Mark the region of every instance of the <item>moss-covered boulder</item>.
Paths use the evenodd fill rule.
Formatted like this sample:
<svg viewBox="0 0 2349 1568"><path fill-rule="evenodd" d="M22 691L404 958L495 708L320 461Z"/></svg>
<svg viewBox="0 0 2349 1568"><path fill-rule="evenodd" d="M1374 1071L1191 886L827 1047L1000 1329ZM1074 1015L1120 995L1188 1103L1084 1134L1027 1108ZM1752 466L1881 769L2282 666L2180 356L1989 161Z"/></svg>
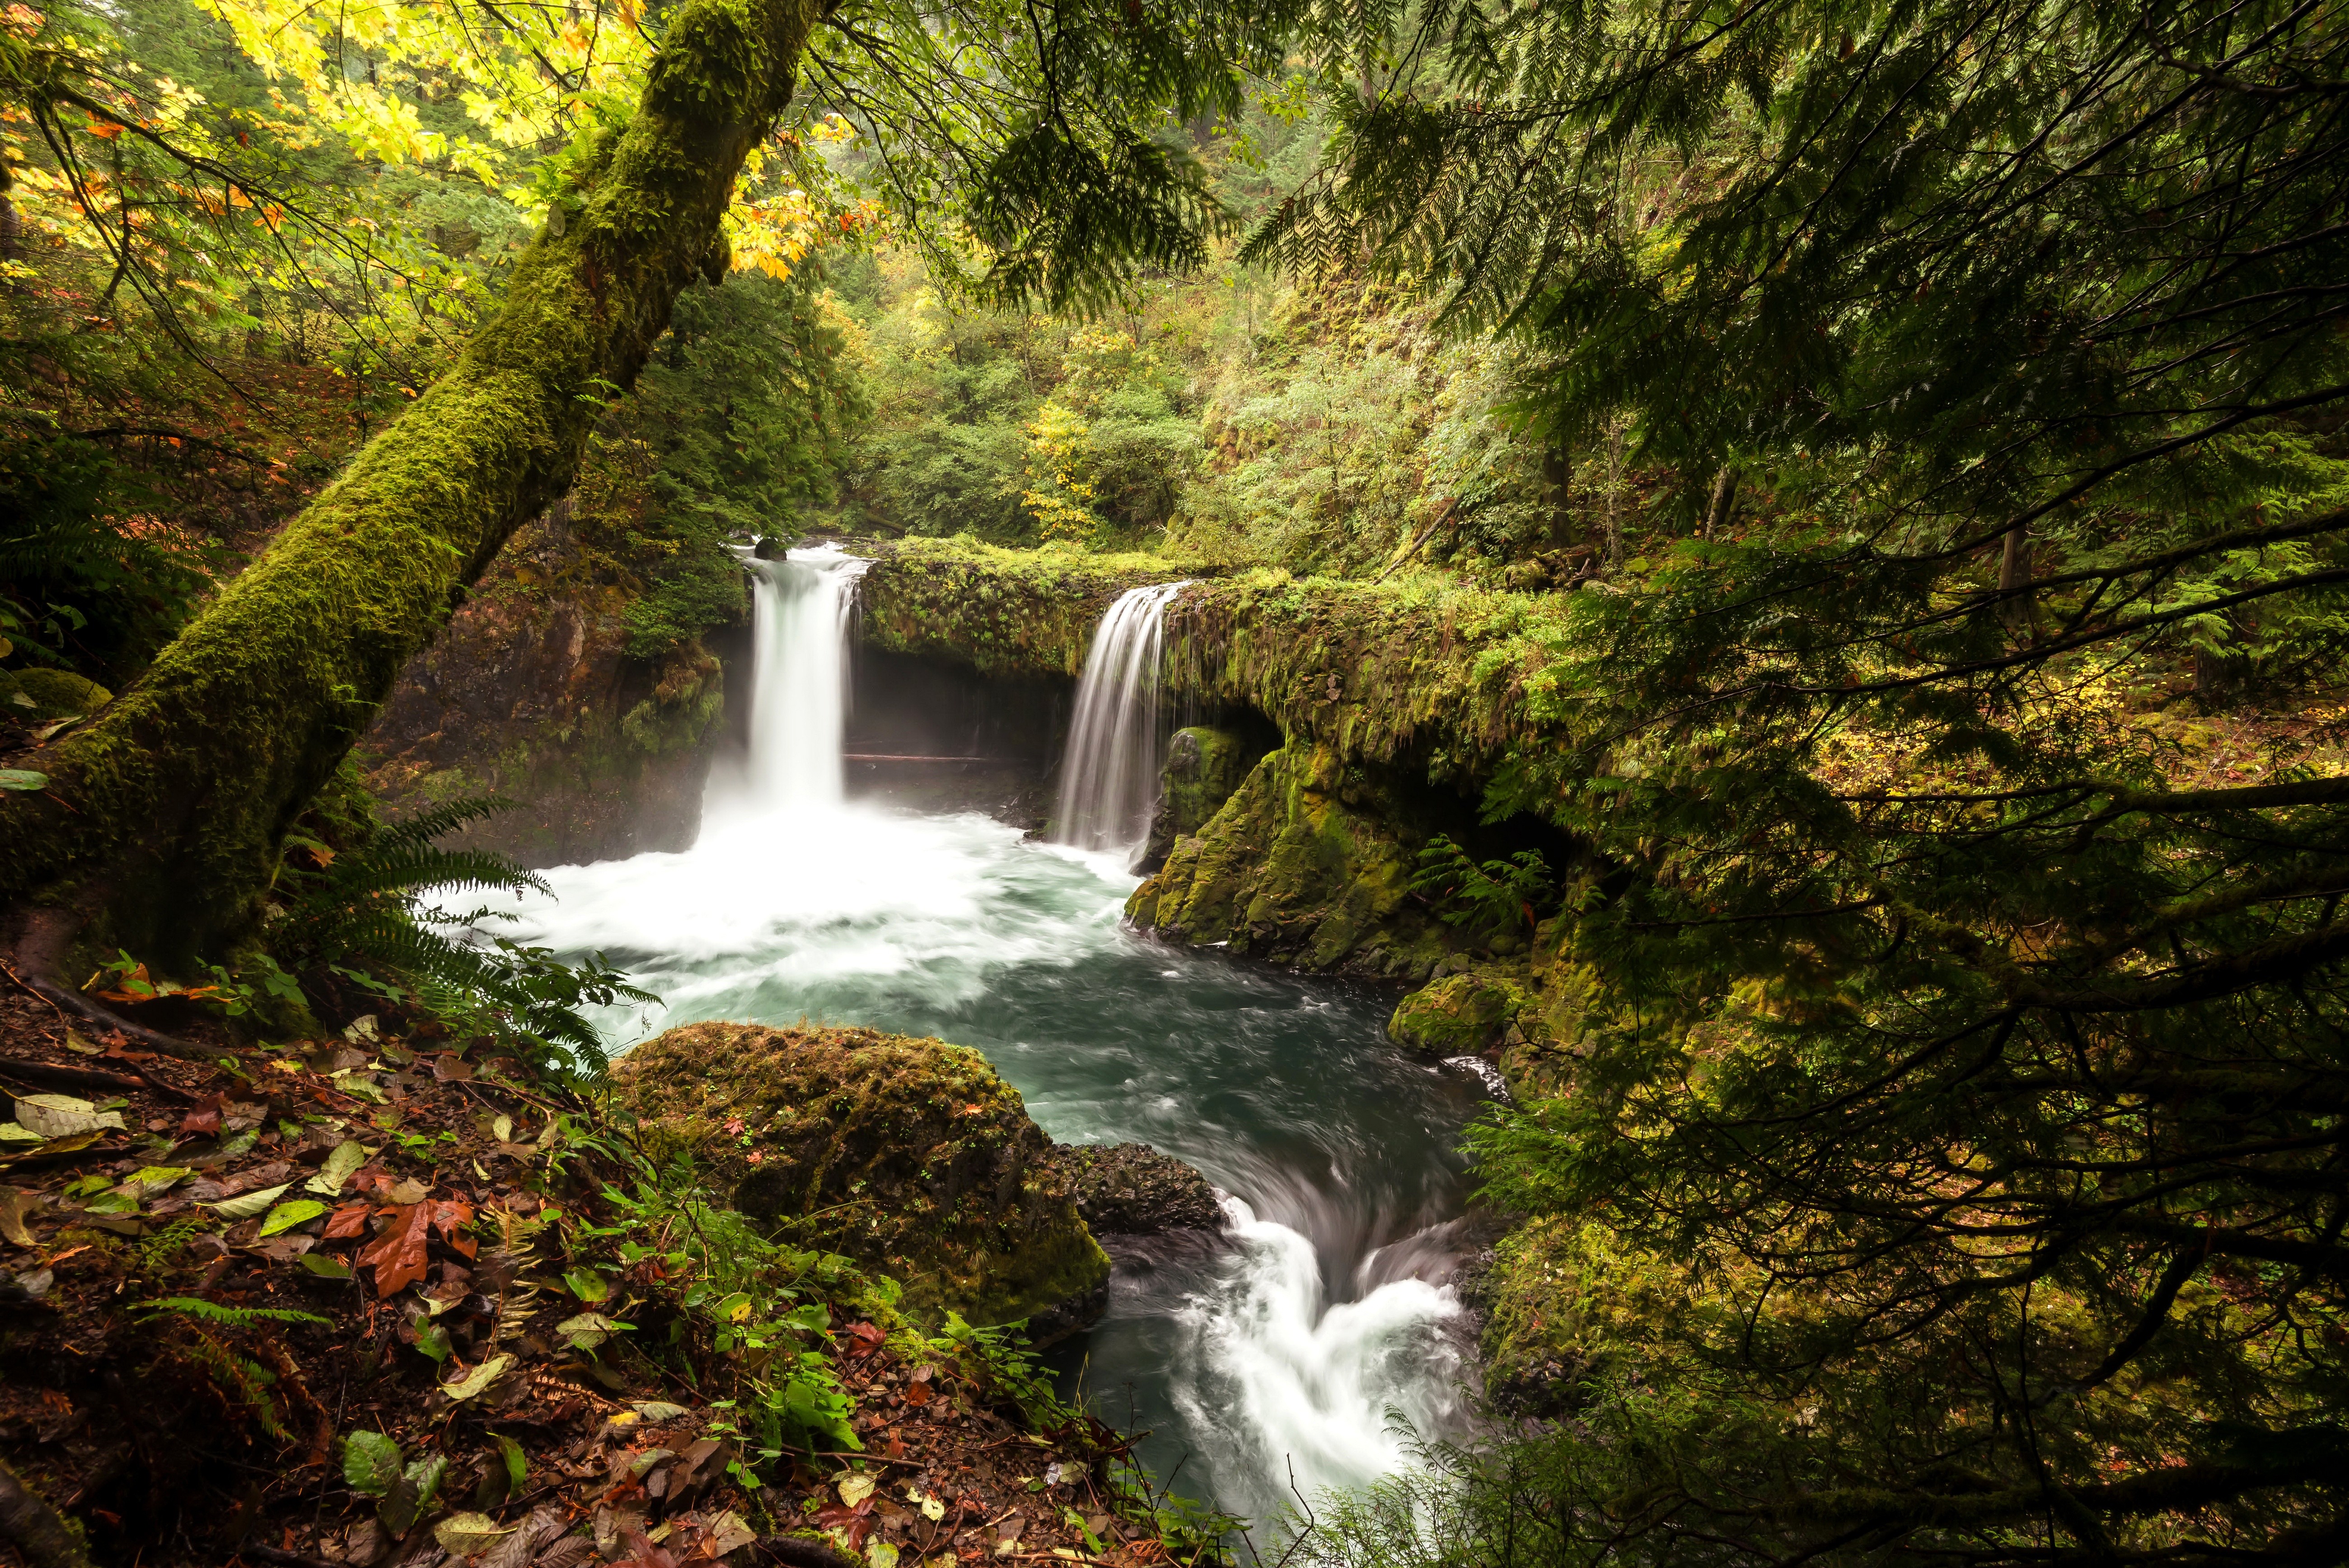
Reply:
<svg viewBox="0 0 2349 1568"><path fill-rule="evenodd" d="M1081 1214L1095 1235L1144 1236L1185 1230L1217 1231L1227 1227L1227 1218L1212 1185L1192 1166L1140 1142L1108 1145L1054 1145L1046 1158L1067 1178Z"/></svg>
<svg viewBox="0 0 2349 1568"><path fill-rule="evenodd" d="M1532 999L1516 981L1488 973L1474 971L1446 975L1403 997L1386 1026L1389 1037L1399 1044L1444 1056L1479 1054L1501 1044Z"/></svg>
<svg viewBox="0 0 2349 1568"><path fill-rule="evenodd" d="M114 700L112 692L86 677L64 670L36 667L0 674L0 702L6 702L15 716L29 720L48 721L92 714Z"/></svg>
<svg viewBox="0 0 2349 1568"><path fill-rule="evenodd" d="M1050 1146L1019 1096L974 1049L864 1029L706 1023L677 1028L633 1050L615 1069L620 1102L643 1120L649 1147L659 1153L690 1151L739 1209L795 1244L843 1252L900 1282L910 1315L934 1324L950 1309L979 1325L1028 1319L1040 1339L1083 1325L1105 1305L1110 1262L1080 1218L1068 1177L1048 1157Z"/></svg>
<svg viewBox="0 0 2349 1568"><path fill-rule="evenodd" d="M1454 950L1454 938L1409 890L1418 852L1429 836L1417 804L1326 747L1292 744L1264 757L1197 836L1177 841L1164 866L1132 894L1125 912L1136 925L1165 938L1198 945L1227 944L1234 953L1302 968L1422 981Z"/></svg>
<svg viewBox="0 0 2349 1568"><path fill-rule="evenodd" d="M1236 732L1207 726L1192 726L1176 731L1169 744L1159 800L1154 813L1141 865L1146 872L1162 868L1178 838L1194 835L1206 826L1235 792L1264 752Z"/></svg>

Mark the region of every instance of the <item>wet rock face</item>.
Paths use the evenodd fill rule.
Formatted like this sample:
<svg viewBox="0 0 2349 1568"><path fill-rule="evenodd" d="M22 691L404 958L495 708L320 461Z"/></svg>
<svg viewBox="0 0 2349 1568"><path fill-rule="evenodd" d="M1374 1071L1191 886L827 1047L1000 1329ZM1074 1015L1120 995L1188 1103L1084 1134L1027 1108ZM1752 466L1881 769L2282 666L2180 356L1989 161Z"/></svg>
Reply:
<svg viewBox="0 0 2349 1568"><path fill-rule="evenodd" d="M1080 1212L1090 1229L1100 1237L1139 1237L1188 1231L1220 1231L1229 1224L1213 1186L1194 1167L1138 1142L1114 1145L1052 1146L1046 1158L1068 1179Z"/></svg>
<svg viewBox="0 0 2349 1568"><path fill-rule="evenodd" d="M900 1282L910 1314L935 1324L950 1310L980 1325L1028 1319L1040 1340L1082 1326L1105 1305L1110 1262L1081 1220L1070 1181L1019 1097L975 1051L933 1040L810 1025L786 1029L711 1023L675 1029L633 1050L614 1071L621 1103L644 1121L647 1146L658 1154L688 1150L735 1206L792 1244L843 1253Z"/></svg>
<svg viewBox="0 0 2349 1568"><path fill-rule="evenodd" d="M369 786L398 817L405 805L424 806L462 796L503 795L522 805L470 828L460 843L509 853L527 866L543 867L688 847L697 834L709 753L725 705L719 661L694 644L653 663L626 657L622 605L601 589L559 592L534 588L510 576L491 581L460 608L433 645L409 663L357 751Z"/></svg>
<svg viewBox="0 0 2349 1568"><path fill-rule="evenodd" d="M1125 913L1136 925L1165 938L1197 945L1226 944L1234 954L1307 969L1422 981L1454 947L1451 932L1409 895L1417 853L1430 835L1413 805L1327 747L1295 743L1265 756L1196 836L1176 841L1164 866L1130 897Z"/></svg>
<svg viewBox="0 0 2349 1568"><path fill-rule="evenodd" d="M1192 726L1177 731L1170 740L1158 803L1154 808L1140 869L1154 873L1165 864L1178 838L1196 835L1225 805L1265 753L1261 745L1252 745L1237 732L1207 726Z"/></svg>

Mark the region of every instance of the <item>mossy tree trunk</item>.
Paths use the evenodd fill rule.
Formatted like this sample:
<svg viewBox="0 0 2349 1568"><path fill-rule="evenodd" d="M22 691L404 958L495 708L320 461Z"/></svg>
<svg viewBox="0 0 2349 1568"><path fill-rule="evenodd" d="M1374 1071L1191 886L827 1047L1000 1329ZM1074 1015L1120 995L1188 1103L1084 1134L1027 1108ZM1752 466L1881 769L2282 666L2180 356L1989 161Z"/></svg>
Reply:
<svg viewBox="0 0 2349 1568"><path fill-rule="evenodd" d="M518 262L503 305L448 373L357 455L343 474L160 655L148 673L88 726L30 763L52 776L47 791L0 796L0 899L8 909L7 941L23 961L51 968L79 936L176 965L232 942L249 927L284 832L366 729L407 660L428 645L514 530L568 488L591 425L614 389L631 385L684 286L722 262L718 223L745 156L790 99L793 64L827 0L690 0L676 13L631 122L597 151L546 230Z"/></svg>

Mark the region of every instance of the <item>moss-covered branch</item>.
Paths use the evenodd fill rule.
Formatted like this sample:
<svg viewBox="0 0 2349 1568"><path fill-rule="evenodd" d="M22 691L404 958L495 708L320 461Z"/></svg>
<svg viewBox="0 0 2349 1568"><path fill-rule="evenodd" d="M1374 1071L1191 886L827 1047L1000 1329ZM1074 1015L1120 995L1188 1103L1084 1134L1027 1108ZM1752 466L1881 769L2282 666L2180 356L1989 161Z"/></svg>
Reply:
<svg viewBox="0 0 2349 1568"><path fill-rule="evenodd" d="M233 939L267 877L279 835L365 729L405 661L428 644L512 532L568 486L590 425L613 392L632 383L682 288L713 262L719 218L745 155L789 99L793 66L823 0L690 0L675 14L633 119L590 157L546 231L518 262L504 305L457 362L167 649L144 678L83 731L43 755L48 790L0 797L0 898L13 906L14 940L99 917L109 940L169 959Z"/></svg>

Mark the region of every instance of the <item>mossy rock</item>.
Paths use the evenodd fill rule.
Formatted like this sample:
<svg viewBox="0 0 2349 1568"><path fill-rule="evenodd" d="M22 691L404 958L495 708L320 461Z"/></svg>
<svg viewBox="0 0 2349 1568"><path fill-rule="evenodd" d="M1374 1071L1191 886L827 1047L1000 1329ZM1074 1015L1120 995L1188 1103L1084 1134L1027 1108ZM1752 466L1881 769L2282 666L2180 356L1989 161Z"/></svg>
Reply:
<svg viewBox="0 0 2349 1568"><path fill-rule="evenodd" d="M1251 747L1243 735L1206 725L1179 729L1170 740L1158 803L1154 808L1141 867L1147 872L1163 867L1178 838L1195 835L1216 815L1263 754L1261 747Z"/></svg>
<svg viewBox="0 0 2349 1568"><path fill-rule="evenodd" d="M114 700L110 691L78 674L55 669L36 667L0 675L0 701L6 701L16 717L47 722L74 716L88 717ZM29 704L16 700L19 694L30 700Z"/></svg>
<svg viewBox="0 0 2349 1568"><path fill-rule="evenodd" d="M1185 1230L1221 1231L1229 1223L1213 1186L1192 1166L1140 1142L1108 1145L1052 1145L1047 1159L1068 1179L1081 1214L1091 1230L1097 1235L1144 1236Z"/></svg>
<svg viewBox="0 0 2349 1568"><path fill-rule="evenodd" d="M1447 975L1402 998L1386 1027L1389 1037L1399 1044L1446 1057L1481 1054L1500 1044L1531 999L1516 982L1474 971Z"/></svg>
<svg viewBox="0 0 2349 1568"><path fill-rule="evenodd" d="M979 1325L1027 1319L1040 1340L1080 1327L1104 1306L1110 1262L1081 1219L1068 1177L1048 1158L1050 1145L1013 1090L974 1049L865 1029L704 1023L674 1029L630 1052L615 1069L619 1101L644 1121L647 1147L658 1156L688 1151L736 1208L792 1243L844 1253L900 1282L908 1316L935 1326L949 1310Z"/></svg>
<svg viewBox="0 0 2349 1568"><path fill-rule="evenodd" d="M1233 953L1305 969L1423 981L1454 950L1453 934L1408 896L1418 852L1429 835L1413 806L1362 768L1348 765L1331 747L1292 744L1265 756L1198 835L1177 841L1164 867L1137 888L1125 908L1131 921L1164 938L1199 945L1227 943Z"/></svg>

